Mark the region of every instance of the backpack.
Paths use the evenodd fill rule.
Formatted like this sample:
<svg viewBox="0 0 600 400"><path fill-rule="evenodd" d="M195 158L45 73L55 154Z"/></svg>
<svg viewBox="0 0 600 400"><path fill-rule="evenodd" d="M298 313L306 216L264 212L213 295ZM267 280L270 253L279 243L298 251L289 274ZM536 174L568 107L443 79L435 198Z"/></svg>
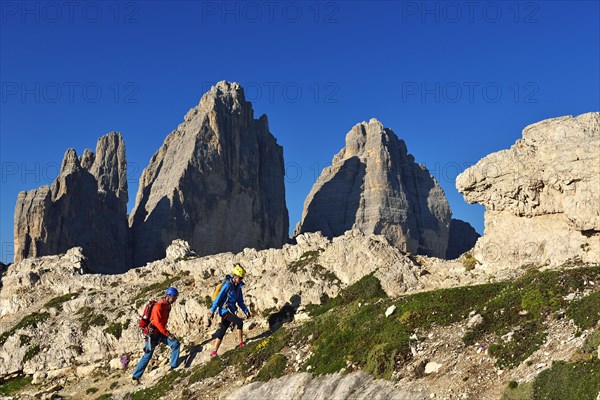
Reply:
<svg viewBox="0 0 600 400"><path fill-rule="evenodd" d="M211 299L213 303L217 297L222 288L222 287L231 277L230 275L226 275L222 281L216 286L213 292ZM217 304L220 308L227 298L227 294L220 304ZM232 288L228 289L231 290L231 289Z"/></svg>
<svg viewBox="0 0 600 400"><path fill-rule="evenodd" d="M150 319L153 307L158 302L154 299L150 299L146 305L141 316L138 324L144 334L147 334L149 330L150 326Z"/></svg>

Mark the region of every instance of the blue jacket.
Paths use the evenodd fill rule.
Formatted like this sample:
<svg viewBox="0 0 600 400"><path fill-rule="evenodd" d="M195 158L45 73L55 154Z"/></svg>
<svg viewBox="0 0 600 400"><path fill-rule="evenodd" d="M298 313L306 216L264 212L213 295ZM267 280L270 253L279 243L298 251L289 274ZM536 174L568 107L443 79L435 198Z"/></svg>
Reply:
<svg viewBox="0 0 600 400"><path fill-rule="evenodd" d="M245 283L241 282L236 286L229 276L221 288L210 309L210 313L214 313L217 308L219 308L218 314L222 316L228 312L235 314L237 310L237 306L238 304L244 313L250 312L244 303L242 289Z"/></svg>

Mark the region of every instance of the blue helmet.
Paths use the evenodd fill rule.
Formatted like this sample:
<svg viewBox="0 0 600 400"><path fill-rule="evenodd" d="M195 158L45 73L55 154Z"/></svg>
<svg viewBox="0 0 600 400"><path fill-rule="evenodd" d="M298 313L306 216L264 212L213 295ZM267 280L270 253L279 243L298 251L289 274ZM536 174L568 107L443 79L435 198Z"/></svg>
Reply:
<svg viewBox="0 0 600 400"><path fill-rule="evenodd" d="M179 294L177 289L173 287L170 287L166 290L165 295L169 295L175 297L179 296L177 295Z"/></svg>

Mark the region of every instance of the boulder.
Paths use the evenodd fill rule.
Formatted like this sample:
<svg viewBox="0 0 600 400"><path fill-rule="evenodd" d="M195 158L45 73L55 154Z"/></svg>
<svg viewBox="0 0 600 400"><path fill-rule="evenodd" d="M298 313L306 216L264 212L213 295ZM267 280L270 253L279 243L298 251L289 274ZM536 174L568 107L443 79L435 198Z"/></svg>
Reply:
<svg viewBox="0 0 600 400"><path fill-rule="evenodd" d="M560 265L570 260L586 262L600 262L600 166L598 159L600 152L600 113L592 112L575 117L567 116L545 120L525 128L520 139L509 149L490 154L457 177L456 186L468 203L480 203L486 207L484 235L478 240L473 252L476 259L489 267L516 267L524 265Z"/></svg>
<svg viewBox="0 0 600 400"><path fill-rule="evenodd" d="M198 106L189 111L180 125L165 140L164 144L154 155L142 175L134 209L130 217L135 266L165 257L167 247L175 239L185 239L200 256L228 251L238 252L247 247L261 249L281 246L288 241L288 213L285 202L283 150L269 130L267 116L263 115L258 119L254 119L252 104L246 101L243 89L239 84L221 81L202 97Z"/></svg>
<svg viewBox="0 0 600 400"><path fill-rule="evenodd" d="M332 165L324 169L305 201L302 219L294 234L320 231L329 238L339 236L352 229L368 234L383 235L393 245L406 252L445 258L451 215L449 204L442 189L424 166L416 163L413 156L408 153L405 143L391 129L385 128L376 118L355 125L346 136L346 146L332 159Z"/></svg>

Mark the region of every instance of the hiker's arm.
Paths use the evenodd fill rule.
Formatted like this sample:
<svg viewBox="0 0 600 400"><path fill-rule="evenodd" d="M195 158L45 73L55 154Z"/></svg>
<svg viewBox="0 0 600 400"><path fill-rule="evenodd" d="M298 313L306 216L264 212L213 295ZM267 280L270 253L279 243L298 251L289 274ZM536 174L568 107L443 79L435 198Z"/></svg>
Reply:
<svg viewBox="0 0 600 400"><path fill-rule="evenodd" d="M227 299L223 299L224 301L221 301L224 295L226 297L229 286L229 282L227 280L222 286L211 307L210 310L211 313L214 313L218 306L218 304L222 303Z"/></svg>
<svg viewBox="0 0 600 400"><path fill-rule="evenodd" d="M239 293L238 300L238 304L242 310L245 314L249 314L249 311L244 302L242 290L240 288Z"/></svg>
<svg viewBox="0 0 600 400"><path fill-rule="evenodd" d="M164 307L157 304L158 307L156 317L154 321L153 320L153 325L157 328L159 332L165 336L170 336L170 332L167 330L166 325L167 316L165 315L165 311Z"/></svg>

